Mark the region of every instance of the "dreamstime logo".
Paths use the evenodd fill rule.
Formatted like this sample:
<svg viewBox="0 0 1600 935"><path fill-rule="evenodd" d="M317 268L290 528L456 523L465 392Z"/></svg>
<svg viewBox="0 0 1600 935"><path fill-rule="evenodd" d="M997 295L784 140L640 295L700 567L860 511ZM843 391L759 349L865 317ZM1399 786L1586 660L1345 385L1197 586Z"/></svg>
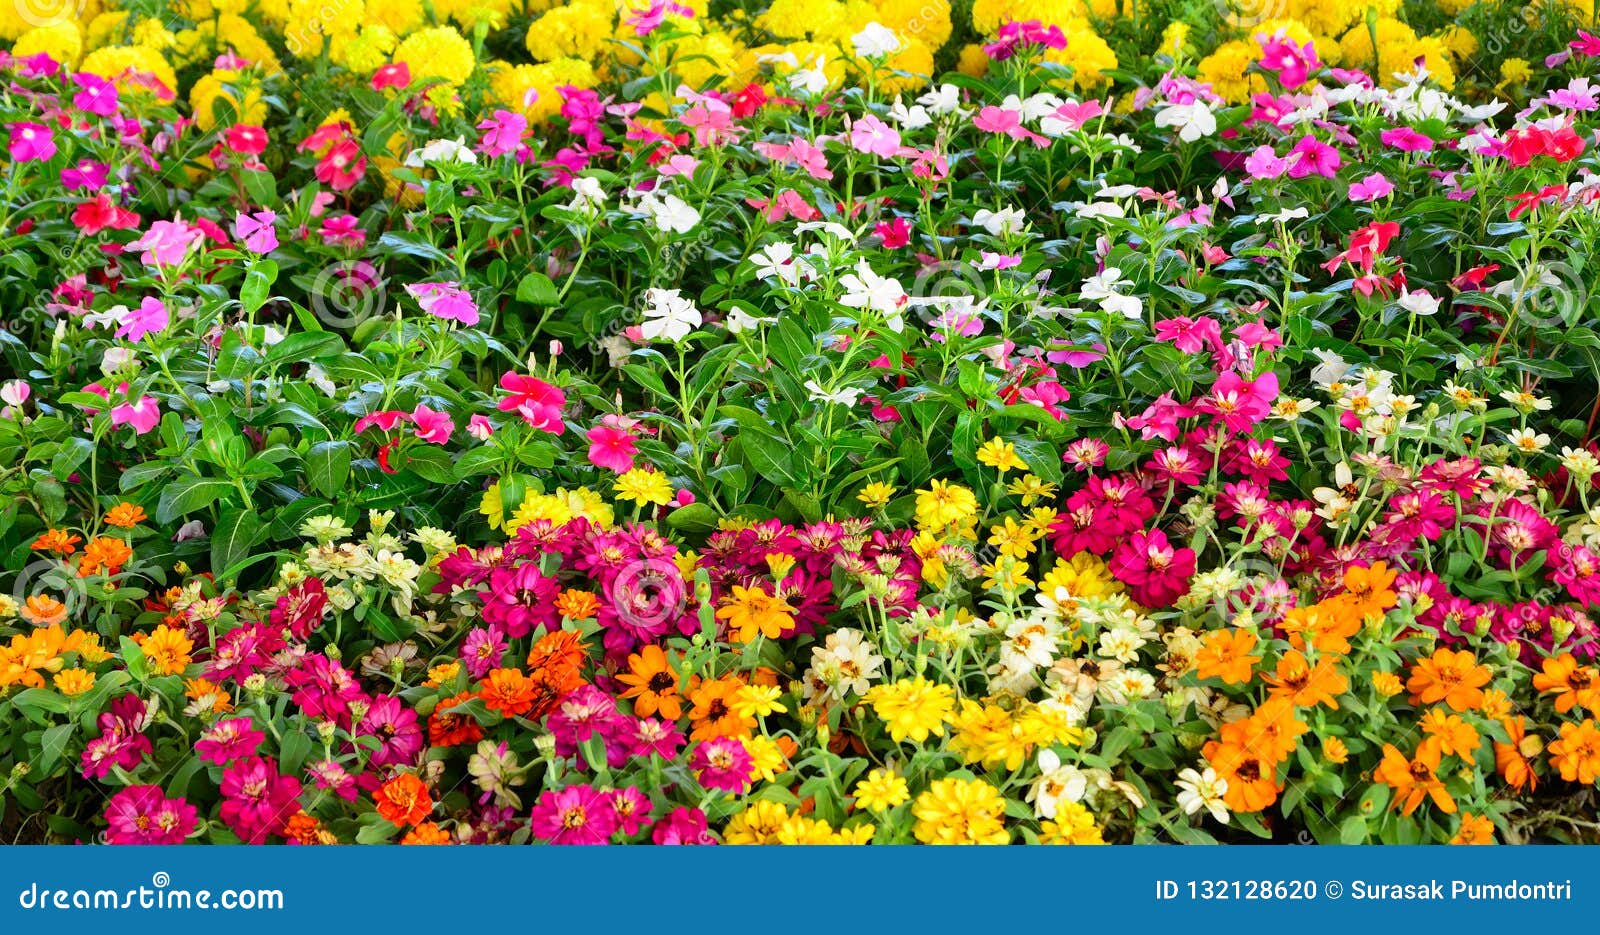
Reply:
<svg viewBox="0 0 1600 935"><path fill-rule="evenodd" d="M1247 29L1268 21L1286 18L1288 10L1287 0L1214 0L1216 10L1221 18L1241 28Z"/></svg>
<svg viewBox="0 0 1600 935"><path fill-rule="evenodd" d="M1565 262L1557 261L1548 263L1537 263L1494 288L1491 293L1504 301L1508 316L1514 311L1517 320L1536 327L1571 327L1580 321L1589 303L1588 285L1580 272Z"/></svg>
<svg viewBox="0 0 1600 935"><path fill-rule="evenodd" d="M32 27L49 27L68 22L75 22L81 19L86 3L82 0L13 0L16 13L22 21Z"/></svg>
<svg viewBox="0 0 1600 935"><path fill-rule="evenodd" d="M29 599L49 599L60 603L64 609L66 619L80 619L92 603L102 597L98 592L107 586L98 580L99 576L79 577L76 566L70 561L40 558L31 562L18 572L9 595L20 606L26 605ZM154 566L135 559L124 565L118 574L119 578L147 578L158 569Z"/></svg>
<svg viewBox="0 0 1600 935"><path fill-rule="evenodd" d="M353 328L382 313L385 300L387 283L380 268L364 260L341 260L324 267L315 275L309 290L310 309L322 323L335 327Z"/></svg>
<svg viewBox="0 0 1600 935"><path fill-rule="evenodd" d="M619 571L606 589L606 597L622 622L630 628L648 632L659 632L678 620L686 610L688 603L688 586L677 566L672 560L664 558L647 558L633 561Z"/></svg>
<svg viewBox="0 0 1600 935"><path fill-rule="evenodd" d="M918 272L909 289L907 305L915 309L926 325L930 324L951 309L970 309L981 303L988 293L989 287L981 272L971 264L956 260L945 260L925 266Z"/></svg>

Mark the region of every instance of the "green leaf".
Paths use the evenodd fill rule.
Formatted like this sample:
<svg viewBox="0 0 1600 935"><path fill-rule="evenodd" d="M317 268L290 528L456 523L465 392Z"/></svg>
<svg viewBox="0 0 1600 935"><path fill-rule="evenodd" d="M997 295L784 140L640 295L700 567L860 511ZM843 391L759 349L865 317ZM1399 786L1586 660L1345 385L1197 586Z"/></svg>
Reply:
<svg viewBox="0 0 1600 935"><path fill-rule="evenodd" d="M198 477L185 477L172 482L163 489L156 508L155 518L158 523L167 523L214 503L234 490L233 485L225 481Z"/></svg>
<svg viewBox="0 0 1600 935"><path fill-rule="evenodd" d="M312 446L305 458L307 478L312 489L331 499L343 488L349 476L351 461L350 443L345 441L323 441Z"/></svg>
<svg viewBox="0 0 1600 935"><path fill-rule="evenodd" d="M278 267L275 261L263 258L251 261L240 289L240 302L245 315L252 315L267 301L272 286L278 276Z"/></svg>
<svg viewBox="0 0 1600 935"><path fill-rule="evenodd" d="M1359 815L1351 815L1342 821L1339 827L1339 840L1341 844L1350 845L1356 845L1364 843L1367 839L1368 831L1366 819Z"/></svg>
<svg viewBox="0 0 1600 935"><path fill-rule="evenodd" d="M338 335L331 332L298 332L285 338L267 351L266 360L272 364L304 362L319 357L326 357L344 353L347 349L345 343Z"/></svg>
<svg viewBox="0 0 1600 935"><path fill-rule="evenodd" d="M554 305L558 299L558 292L552 280L544 274L536 271L530 271L520 280L516 293L517 301L527 304L542 306Z"/></svg>
<svg viewBox="0 0 1600 935"><path fill-rule="evenodd" d="M263 539L263 525L256 511L231 506L224 509L221 519L212 533L211 554L211 570L220 580L231 572L234 566L249 555L250 550Z"/></svg>

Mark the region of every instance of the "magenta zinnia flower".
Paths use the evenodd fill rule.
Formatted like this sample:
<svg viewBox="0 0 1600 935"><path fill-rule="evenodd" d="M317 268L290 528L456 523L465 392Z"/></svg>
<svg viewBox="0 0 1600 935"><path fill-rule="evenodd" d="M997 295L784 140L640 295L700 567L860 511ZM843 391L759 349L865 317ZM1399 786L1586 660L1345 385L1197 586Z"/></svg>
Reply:
<svg viewBox="0 0 1600 935"><path fill-rule="evenodd" d="M160 786L152 785L129 786L110 798L105 813L107 822L106 843L122 845L158 845L182 843L197 825L197 810L182 798L166 799Z"/></svg>
<svg viewBox="0 0 1600 935"><path fill-rule="evenodd" d="M278 774L276 765L258 757L249 757L235 762L224 770L220 788L223 799L220 809L221 820L245 843L264 844L269 835L280 833L288 819L298 812L301 783L293 777Z"/></svg>
<svg viewBox="0 0 1600 935"><path fill-rule="evenodd" d="M255 755L260 745L265 739L265 734L261 731L254 729L252 720L248 716L221 720L203 734L195 746L196 753L203 759L221 766L230 761Z"/></svg>
<svg viewBox="0 0 1600 935"><path fill-rule="evenodd" d="M727 737L719 737L701 743L694 753L691 765L697 772L701 785L708 790L719 790L734 793L741 793L749 786L752 761L748 752L738 739Z"/></svg>
<svg viewBox="0 0 1600 935"><path fill-rule="evenodd" d="M607 794L598 791L586 784L578 784L559 790L546 791L540 798L530 816L530 829L533 835L554 844L571 845L604 845L619 826L619 820Z"/></svg>

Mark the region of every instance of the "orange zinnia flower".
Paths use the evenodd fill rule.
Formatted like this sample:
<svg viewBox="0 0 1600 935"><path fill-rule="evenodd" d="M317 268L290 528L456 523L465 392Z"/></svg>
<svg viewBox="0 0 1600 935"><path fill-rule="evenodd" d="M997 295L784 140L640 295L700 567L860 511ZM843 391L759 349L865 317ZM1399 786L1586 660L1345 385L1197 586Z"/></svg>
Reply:
<svg viewBox="0 0 1600 935"><path fill-rule="evenodd" d="M1463 813L1460 826L1456 834L1449 843L1453 845L1491 845L1495 844L1493 823L1485 816L1477 816Z"/></svg>
<svg viewBox="0 0 1600 935"><path fill-rule="evenodd" d="M1593 785L1600 774L1600 730L1593 719L1584 719L1580 724L1566 723L1561 726L1559 739L1551 742L1548 749L1551 755L1551 764L1559 770L1563 780L1580 782L1585 785Z"/></svg>
<svg viewBox="0 0 1600 935"><path fill-rule="evenodd" d="M690 700L693 705L689 715L693 723L691 739L699 741L723 737L743 737L757 724L754 718L741 716L732 704L734 696L745 684L736 677L728 676L719 679L703 681L691 691Z"/></svg>
<svg viewBox="0 0 1600 935"><path fill-rule="evenodd" d="M1276 780L1276 765L1240 746L1213 740L1207 743L1202 752L1206 761L1227 784L1223 799L1231 810L1242 813L1259 812L1276 802L1279 789Z"/></svg>
<svg viewBox="0 0 1600 935"><path fill-rule="evenodd" d="M1395 790L1395 807L1409 817L1425 799L1431 798L1437 807L1449 815L1455 813L1458 807L1435 772L1441 761L1441 749L1437 740L1430 737L1421 743L1414 758L1409 760L1392 744L1385 744L1383 759L1373 773L1374 780L1388 785Z"/></svg>
<svg viewBox="0 0 1600 935"><path fill-rule="evenodd" d="M160 675L173 675L181 673L190 664L193 642L183 630L162 625L145 635L135 637L152 669Z"/></svg>
<svg viewBox="0 0 1600 935"><path fill-rule="evenodd" d="M1296 749L1299 736L1309 729L1306 723L1298 718L1294 706L1284 698L1268 698L1247 718L1224 727L1220 734L1224 740L1234 742L1256 753L1266 760L1276 764L1285 761Z"/></svg>
<svg viewBox="0 0 1600 935"><path fill-rule="evenodd" d="M1405 687L1412 693L1411 704L1432 704L1443 701L1457 712L1471 709L1480 705L1484 699L1483 685L1487 684L1492 676L1488 667L1477 665L1474 656L1467 650L1455 651L1439 647L1429 659L1418 660Z"/></svg>
<svg viewBox="0 0 1600 935"><path fill-rule="evenodd" d="M111 575L117 574L132 555L132 549L127 543L120 539L108 536L99 536L90 541L79 560L78 577L87 577L102 572Z"/></svg>
<svg viewBox="0 0 1600 935"><path fill-rule="evenodd" d="M1398 596L1391 588L1398 574L1387 568L1384 562L1378 561L1367 567L1351 567L1346 569L1343 580L1346 589L1345 596L1350 599L1358 619L1382 614L1397 604Z"/></svg>
<svg viewBox="0 0 1600 935"><path fill-rule="evenodd" d="M781 598L772 595L757 587L747 588L734 584L724 606L717 610L716 618L727 621L730 642L748 643L760 635L774 640L794 627L793 607Z"/></svg>
<svg viewBox="0 0 1600 935"><path fill-rule="evenodd" d="M1519 716L1501 721L1509 736L1509 743L1494 742L1494 750L1496 767L1502 777L1514 790L1521 791L1525 786L1531 791L1537 789L1538 779L1534 772L1531 758L1536 756L1544 749L1539 737L1526 735L1526 718Z"/></svg>
<svg viewBox="0 0 1600 935"><path fill-rule="evenodd" d="M1360 631L1362 620L1351 603L1332 599L1315 605L1291 608L1286 614L1282 626L1294 648L1305 652L1308 645L1319 652L1344 655L1351 650L1349 639Z"/></svg>
<svg viewBox="0 0 1600 935"><path fill-rule="evenodd" d="M1560 713L1567 713L1576 705L1593 711L1600 696L1600 684L1593 669L1579 665L1571 653L1565 653L1559 657L1544 659L1542 666L1543 672L1534 675L1532 682L1534 688L1541 693L1555 694L1555 708Z"/></svg>
<svg viewBox="0 0 1600 935"><path fill-rule="evenodd" d="M19 613L23 619L37 626L53 626L64 622L68 612L65 604L46 594L29 595Z"/></svg>
<svg viewBox="0 0 1600 935"><path fill-rule="evenodd" d="M490 672L484 681L480 693L486 706L508 718L526 713L533 707L539 687L518 668L499 668Z"/></svg>
<svg viewBox="0 0 1600 935"><path fill-rule="evenodd" d="M469 701L478 695L474 692L466 691L440 701L429 716L428 727L430 745L437 747L451 747L469 743L475 743L483 737L481 727L471 715L466 713L450 713L452 709Z"/></svg>
<svg viewBox="0 0 1600 935"><path fill-rule="evenodd" d="M551 693L560 696L575 690L583 684L582 667L585 657L585 646L579 634L569 631L554 631L540 638L531 649L526 661L532 677L547 686Z"/></svg>
<svg viewBox="0 0 1600 935"><path fill-rule="evenodd" d="M674 722L682 716L682 700L678 692L678 676L670 665L664 652L658 645L650 644L639 653L628 656L629 672L617 675L617 681L629 687L620 697L633 699L634 715L641 717L659 716Z"/></svg>
<svg viewBox="0 0 1600 935"><path fill-rule="evenodd" d="M143 508L137 505L126 502L121 502L108 511L104 518L108 525L121 528L131 528L148 518Z"/></svg>
<svg viewBox="0 0 1600 935"><path fill-rule="evenodd" d="M392 823L400 826L420 824L432 811L433 803L425 783L412 773L400 773L380 787L374 795L374 801L381 816Z"/></svg>
<svg viewBox="0 0 1600 935"><path fill-rule="evenodd" d="M404 836L399 843L403 845L448 845L452 843L451 835L432 821L419 824Z"/></svg>
<svg viewBox="0 0 1600 935"><path fill-rule="evenodd" d="M38 537L31 545L31 549L35 551L47 551L64 556L74 554L76 550L76 544L82 541L82 537L69 534L65 529L50 529Z"/></svg>
<svg viewBox="0 0 1600 935"><path fill-rule="evenodd" d="M1481 740L1477 730L1456 714L1449 714L1439 708L1433 708L1425 715L1421 723L1424 733L1438 741L1443 753L1469 759L1471 754L1479 748Z"/></svg>
<svg viewBox="0 0 1600 935"><path fill-rule="evenodd" d="M326 839L321 823L317 818L302 811L290 817L285 824L283 835L286 839L292 840L302 845L317 845L325 843Z"/></svg>
<svg viewBox="0 0 1600 935"><path fill-rule="evenodd" d="M1257 642L1257 634L1245 629L1223 629L1208 634L1203 648L1196 653L1195 660L1199 678L1219 677L1225 684L1242 684L1250 681L1254 664L1261 660L1261 656L1249 654Z"/></svg>
<svg viewBox="0 0 1600 935"><path fill-rule="evenodd" d="M594 617L598 612L600 605L598 598L592 593L576 589L567 589L560 594L554 602L555 609L568 619L576 621L586 620Z"/></svg>
<svg viewBox="0 0 1600 935"><path fill-rule="evenodd" d="M1275 674L1263 675L1263 681L1270 685L1270 696L1284 698L1297 707L1312 707L1324 703L1331 709L1337 710L1339 706L1336 696L1345 692L1349 681L1339 673L1334 662L1326 657L1319 659L1315 667L1311 667L1299 651L1288 651L1278 661Z"/></svg>
<svg viewBox="0 0 1600 935"><path fill-rule="evenodd" d="M230 695L218 685L205 678L193 678L185 681L185 696L197 703L197 707L217 713L229 713L235 709Z"/></svg>

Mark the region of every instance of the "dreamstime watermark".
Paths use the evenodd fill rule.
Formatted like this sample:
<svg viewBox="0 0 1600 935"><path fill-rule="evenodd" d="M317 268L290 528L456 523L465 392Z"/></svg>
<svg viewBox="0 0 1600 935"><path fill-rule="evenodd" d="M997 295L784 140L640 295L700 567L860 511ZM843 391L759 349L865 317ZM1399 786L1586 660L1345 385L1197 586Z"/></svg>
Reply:
<svg viewBox="0 0 1600 935"><path fill-rule="evenodd" d="M605 589L608 603L615 608L620 621L626 626L644 632L659 632L676 623L687 610L689 599L689 586L675 562L667 558L642 558L629 563L620 570Z"/></svg>
<svg viewBox="0 0 1600 935"><path fill-rule="evenodd" d="M13 7L19 19L33 28L51 27L64 23L77 22L81 19L87 5L86 0L14 0Z"/></svg>
<svg viewBox="0 0 1600 935"><path fill-rule="evenodd" d="M355 328L384 312L388 282L382 268L364 260L339 260L325 266L315 274L308 289L310 310L322 324L339 328Z"/></svg>
<svg viewBox="0 0 1600 935"><path fill-rule="evenodd" d="M18 906L24 910L92 911L167 910L279 911L285 910L285 893L280 889L225 889L221 890L172 888L170 875L165 871L156 871L151 877L150 884L126 889L103 887L91 888L85 887L59 888L35 881L18 891Z"/></svg>

